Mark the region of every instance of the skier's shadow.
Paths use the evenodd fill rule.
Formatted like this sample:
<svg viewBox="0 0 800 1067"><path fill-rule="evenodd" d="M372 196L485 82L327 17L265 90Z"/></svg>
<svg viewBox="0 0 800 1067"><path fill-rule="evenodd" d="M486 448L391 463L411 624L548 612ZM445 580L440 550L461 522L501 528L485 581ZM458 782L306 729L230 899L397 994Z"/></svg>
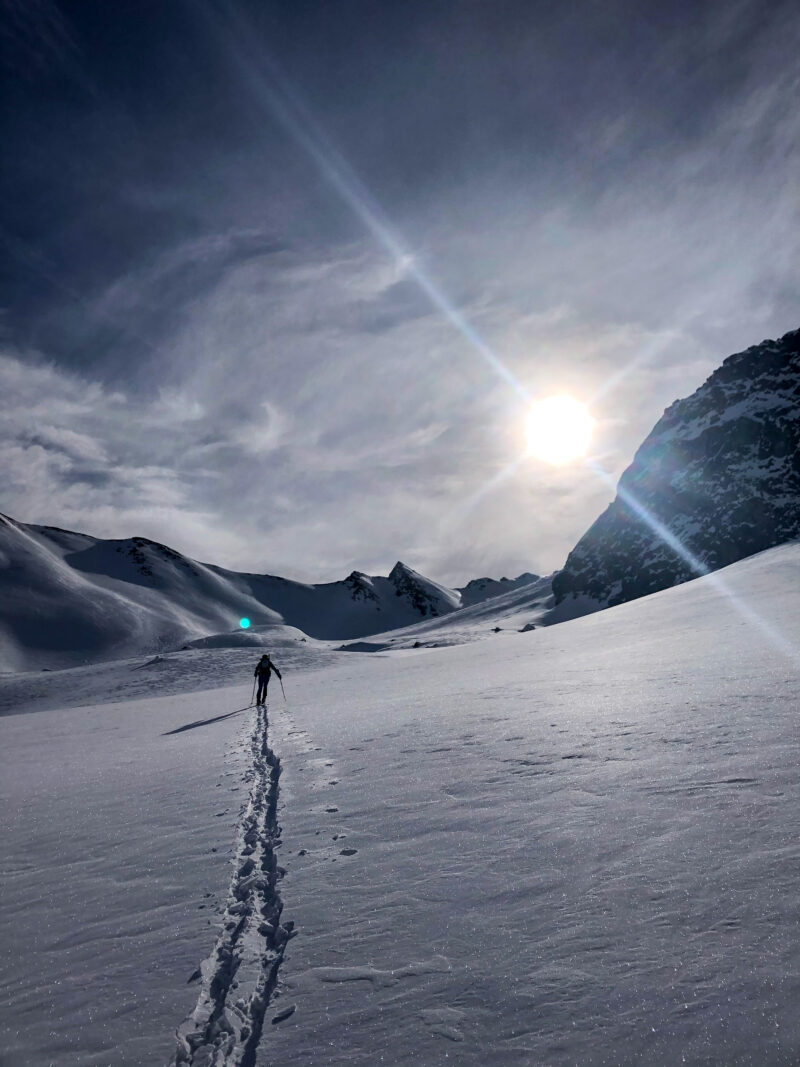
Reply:
<svg viewBox="0 0 800 1067"><path fill-rule="evenodd" d="M224 720L248 710L252 705L221 715L203 720L199 720L182 726L172 730L164 732L161 736L168 736L181 733L190 730Z"/></svg>

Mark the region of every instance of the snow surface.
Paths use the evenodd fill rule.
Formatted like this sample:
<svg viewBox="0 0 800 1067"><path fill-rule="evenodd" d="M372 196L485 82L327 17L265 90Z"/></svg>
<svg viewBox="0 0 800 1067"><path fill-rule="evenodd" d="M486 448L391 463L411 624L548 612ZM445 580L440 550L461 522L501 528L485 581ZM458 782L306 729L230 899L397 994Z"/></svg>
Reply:
<svg viewBox="0 0 800 1067"><path fill-rule="evenodd" d="M223 991L218 1039L233 1051L214 1060L206 1041L194 1063L317 1064L796 1064L800 1058L800 976L798 658L800 635L800 546L794 543L745 560L713 575L570 623L453 647L342 654L285 671L287 705L273 683L266 740L249 703L253 650L215 649L208 653L222 674L224 657L239 657L243 683L233 688L7 716L0 721L3 802L9 815L0 858L5 957L0 1042L9 1064L167 1064L220 985L220 951L228 937L243 960L243 988ZM275 971L277 978L252 1060L243 1059L245 1011L258 1010L256 985ZM254 849L274 875L249 888L247 827L255 809ZM65 698L82 673L59 671ZM157 663L139 685L161 689ZM253 900L272 920L252 923ZM269 822L270 791L278 794L276 819ZM33 709L45 698L17 690ZM28 674L14 684L34 686L42 677Z"/></svg>

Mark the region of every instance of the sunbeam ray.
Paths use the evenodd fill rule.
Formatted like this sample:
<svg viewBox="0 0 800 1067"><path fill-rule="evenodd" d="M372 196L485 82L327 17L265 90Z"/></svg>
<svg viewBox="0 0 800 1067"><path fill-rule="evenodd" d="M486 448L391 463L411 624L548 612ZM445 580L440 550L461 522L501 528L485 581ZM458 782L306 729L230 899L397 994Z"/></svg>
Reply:
<svg viewBox="0 0 800 1067"><path fill-rule="evenodd" d="M718 571L713 571L693 554L663 523L628 490L620 484L615 484L611 475L593 461L588 465L600 478L614 489L629 509L665 543L669 548L685 562L697 577L705 577L732 605L749 624L760 631L764 638L796 666L800 666L800 652L788 642L778 630L735 593Z"/></svg>
<svg viewBox="0 0 800 1067"><path fill-rule="evenodd" d="M390 222L381 207L341 153L322 129L272 56L260 45L257 55L254 46L255 35L248 32L241 15L228 6L226 12L231 33L229 39L237 68L246 80L253 96L263 111L276 120L313 161L326 180L361 221L376 240L414 280L432 304L463 337L501 379L506 382L523 401L528 399L528 392L467 319L415 259L413 253Z"/></svg>
<svg viewBox="0 0 800 1067"><path fill-rule="evenodd" d="M646 344L638 347L636 355L613 373L598 388L588 403L589 408L602 401L633 373L650 363L660 354L666 350L671 342L675 341L680 334L680 330L671 330L651 338Z"/></svg>
<svg viewBox="0 0 800 1067"><path fill-rule="evenodd" d="M445 513L439 524L440 536L444 537L464 522L477 507L486 498L500 486L514 476L527 458L524 454L516 458L481 485L475 492Z"/></svg>

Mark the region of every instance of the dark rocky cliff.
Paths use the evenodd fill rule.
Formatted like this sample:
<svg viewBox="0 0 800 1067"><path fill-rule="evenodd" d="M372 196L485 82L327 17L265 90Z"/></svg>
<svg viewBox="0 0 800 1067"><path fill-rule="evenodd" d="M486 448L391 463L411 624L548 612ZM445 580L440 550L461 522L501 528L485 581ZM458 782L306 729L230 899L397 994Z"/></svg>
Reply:
<svg viewBox="0 0 800 1067"><path fill-rule="evenodd" d="M792 331L779 340L764 342L728 358L691 397L672 403L637 452L632 464L621 477L616 498L581 539L552 583L557 604L571 596L585 596L602 607L618 604L682 582L788 540L800 538L800 330ZM656 522L647 522L642 509Z"/></svg>

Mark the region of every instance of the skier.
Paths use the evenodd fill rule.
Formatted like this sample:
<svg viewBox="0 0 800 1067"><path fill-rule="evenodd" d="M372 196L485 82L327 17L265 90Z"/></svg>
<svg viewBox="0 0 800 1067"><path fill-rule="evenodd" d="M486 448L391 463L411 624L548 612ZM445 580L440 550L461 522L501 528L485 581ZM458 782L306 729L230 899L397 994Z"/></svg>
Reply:
<svg viewBox="0 0 800 1067"><path fill-rule="evenodd" d="M268 654L264 654L256 666L253 676L258 678L258 693L256 702L258 706L266 701L268 686L272 670L276 673L280 680L282 677L281 672L271 660Z"/></svg>

